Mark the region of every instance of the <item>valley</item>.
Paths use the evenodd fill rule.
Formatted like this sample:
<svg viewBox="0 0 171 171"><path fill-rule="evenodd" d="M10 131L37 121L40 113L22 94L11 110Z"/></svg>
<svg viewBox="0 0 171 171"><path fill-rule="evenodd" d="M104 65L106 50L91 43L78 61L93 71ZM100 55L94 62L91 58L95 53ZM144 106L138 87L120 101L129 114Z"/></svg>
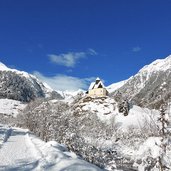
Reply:
<svg viewBox="0 0 171 171"><path fill-rule="evenodd" d="M94 97L96 92L91 91L91 95L84 93L87 91L79 90L75 92L64 91L56 91L51 88L47 84L42 82L35 77L25 72L11 69L1 63L0 68L0 91L1 89L0 98L0 125L0 170L33 170L37 171L50 170L92 170L106 170L110 171L115 170L134 170L143 171L149 168L153 171L164 165L168 171L171 167L171 158L170 129L171 125L170 106L170 95L171 91L170 86L171 60L171 55L166 58L155 61L142 69L135 75L124 81L110 85L106 87L105 96ZM101 90L105 88L100 83L97 79L96 81Z"/></svg>

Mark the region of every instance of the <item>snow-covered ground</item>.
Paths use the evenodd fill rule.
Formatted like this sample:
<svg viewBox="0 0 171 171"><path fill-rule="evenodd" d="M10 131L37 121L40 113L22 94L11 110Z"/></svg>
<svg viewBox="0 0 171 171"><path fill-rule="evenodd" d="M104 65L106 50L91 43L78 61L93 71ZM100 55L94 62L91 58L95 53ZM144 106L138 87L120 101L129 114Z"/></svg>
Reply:
<svg viewBox="0 0 171 171"><path fill-rule="evenodd" d="M84 102L80 103L79 106L83 111L90 111L96 114L98 114L97 115L101 121L108 122L115 122L122 130L126 129L125 130L133 126L135 128L139 128L150 122L156 122L158 118L159 114L159 111L155 110L151 110L146 108L142 108L138 106L134 105L130 110L128 115L126 116L123 115L123 113L119 113L118 110L117 104L114 100L114 99L108 97L104 100L98 99L93 99L92 101Z"/></svg>
<svg viewBox="0 0 171 171"><path fill-rule="evenodd" d="M159 111L155 110L151 110L146 108L142 108L138 106L134 105L130 110L128 115L126 116L122 115L124 114L118 113L116 114L115 118L115 122L120 124L121 127L122 125L122 129L126 129L132 127L136 128L140 128L144 126L144 124L147 125L149 123L157 122L159 115Z"/></svg>
<svg viewBox="0 0 171 171"><path fill-rule="evenodd" d="M19 101L8 99L0 99L0 114L4 114L14 116L14 117L22 110L23 110L26 105L27 104L24 104Z"/></svg>
<svg viewBox="0 0 171 171"><path fill-rule="evenodd" d="M33 135L27 130L18 128L10 128L7 126L0 125L0 170L10 171L13 170L20 170L24 171L27 170L44 171L48 170L49 171L65 171L63 170L72 171L82 171L80 170L89 171L100 171L101 169L85 161L80 159L75 153L68 152L65 146L61 145L54 141L51 141L46 143Z"/></svg>
<svg viewBox="0 0 171 171"><path fill-rule="evenodd" d="M90 111L94 113L96 113L99 118L100 119L107 122L111 120L114 116L115 115L117 114L117 110L115 109L116 103L114 100L115 99L108 98L104 100L98 99L94 99L91 101L80 103L80 107L81 106L83 111Z"/></svg>

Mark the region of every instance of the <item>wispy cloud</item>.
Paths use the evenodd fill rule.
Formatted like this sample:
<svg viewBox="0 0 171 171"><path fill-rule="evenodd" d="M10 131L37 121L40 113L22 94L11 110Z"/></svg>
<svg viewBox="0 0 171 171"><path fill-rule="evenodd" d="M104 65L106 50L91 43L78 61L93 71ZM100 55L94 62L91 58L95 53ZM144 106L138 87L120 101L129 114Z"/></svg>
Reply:
<svg viewBox="0 0 171 171"><path fill-rule="evenodd" d="M89 47L87 54L94 55L98 55L98 54L94 49L90 48Z"/></svg>
<svg viewBox="0 0 171 171"><path fill-rule="evenodd" d="M138 52L142 50L142 48L138 46L132 48L132 52Z"/></svg>
<svg viewBox="0 0 171 171"><path fill-rule="evenodd" d="M83 52L70 52L57 55L55 54L48 54L48 56L51 62L55 63L56 64L68 67L75 67L76 63L78 63L79 60L88 56L89 55L97 55L97 52L95 50L91 49L87 50L89 51Z"/></svg>
<svg viewBox="0 0 171 171"><path fill-rule="evenodd" d="M81 78L75 77L64 75L60 75L60 74L50 77L45 76L39 72L35 71L33 74L42 81L46 83L55 90L59 90L64 91L64 90L75 91L79 89L82 89L87 90L88 87L90 83L91 82L95 79L94 77L86 78Z"/></svg>

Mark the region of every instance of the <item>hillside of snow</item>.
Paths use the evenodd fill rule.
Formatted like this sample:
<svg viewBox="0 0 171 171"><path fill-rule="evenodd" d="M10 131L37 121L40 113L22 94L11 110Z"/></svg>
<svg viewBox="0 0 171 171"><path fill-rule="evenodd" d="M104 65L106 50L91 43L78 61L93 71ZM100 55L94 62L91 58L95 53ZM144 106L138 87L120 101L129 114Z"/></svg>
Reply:
<svg viewBox="0 0 171 171"><path fill-rule="evenodd" d="M151 110L147 108L143 108L135 105L130 106L128 114L126 115L119 111L118 103L115 99L111 97L97 98L92 98L84 96L82 99L73 104L73 115L70 115L72 121L72 117L76 117L74 123L77 127L77 131L82 135L80 136L84 138L85 142L105 151L108 151L109 155L109 159L112 152L112 156L118 169L125 170L133 169L143 171L149 166L156 171L157 163L158 159L163 153L161 145L163 143L160 135L160 131L161 123L159 122L160 114L159 110ZM164 157L165 162L168 167L171 166L170 163L171 145L169 142L167 152ZM154 162L154 166L147 162ZM125 163L124 167L122 166L121 162Z"/></svg>
<svg viewBox="0 0 171 171"><path fill-rule="evenodd" d="M15 73L19 75L27 78L31 81L33 80L31 79L35 79L42 87L46 93L50 92L54 91L53 90L50 86L45 83L40 82L35 76L28 73L24 71L20 71L16 69L12 69L8 67L4 64L1 62L0 63L0 71L10 71Z"/></svg>
<svg viewBox="0 0 171 171"><path fill-rule="evenodd" d="M128 80L123 80L125 81L119 81L121 82L114 83L106 87L109 93L111 93L123 86L127 81Z"/></svg>
<svg viewBox="0 0 171 171"><path fill-rule="evenodd" d="M118 91L121 94L123 99L129 99L132 103L142 107L145 107L153 109L159 109L159 108L163 102L164 101L169 101L169 99L171 95L171 66L171 55L163 59L159 59L146 66L139 70L139 72L135 75L131 77L120 87L116 89L117 91L111 93L114 98L117 94Z"/></svg>
<svg viewBox="0 0 171 171"><path fill-rule="evenodd" d="M2 63L0 63L0 99L10 99L19 101L24 102L28 102L37 98L53 98L62 99L61 95L49 87L47 84L40 81L34 76L28 73L23 71L19 71L15 69L11 69L6 66Z"/></svg>
<svg viewBox="0 0 171 171"><path fill-rule="evenodd" d="M75 97L80 94L85 94L85 91L81 89L80 89L76 91L67 91L69 90L61 91L57 91L57 93L58 93L63 97L63 101L71 103L73 100L74 102Z"/></svg>
<svg viewBox="0 0 171 171"><path fill-rule="evenodd" d="M33 135L27 130L22 129L13 127L3 126L5 125L0 125L0 170L10 171L13 170L24 170L47 171L62 171L66 170L75 171L77 170L82 171L100 171L101 169L79 158L76 154L72 152L68 152L67 148L63 145L59 144L55 141L51 141L46 143Z"/></svg>
<svg viewBox="0 0 171 171"><path fill-rule="evenodd" d="M0 116L1 114L5 114L7 115L16 117L18 113L22 111L26 105L27 104L24 104L19 101L7 99L0 99Z"/></svg>
<svg viewBox="0 0 171 171"><path fill-rule="evenodd" d="M78 103L77 107L74 109L77 111L84 111L91 112L97 115L97 116L102 122L111 123L111 121L114 121L117 126L118 124L119 128L120 129L125 130L129 128L129 127L140 128L144 125L151 122L157 122L159 115L159 111L155 110L151 110L146 108L142 108L138 106L134 105L130 108L129 113L127 116L124 116L124 114L119 112L118 109L118 104L113 98L107 97L109 98L101 99L103 98L96 99L92 99L89 101L84 101L84 99Z"/></svg>
<svg viewBox="0 0 171 171"><path fill-rule="evenodd" d="M139 72L145 72L150 73L158 71L165 71L171 68L171 55L170 55L164 59L158 59L153 62L150 64L143 67Z"/></svg>

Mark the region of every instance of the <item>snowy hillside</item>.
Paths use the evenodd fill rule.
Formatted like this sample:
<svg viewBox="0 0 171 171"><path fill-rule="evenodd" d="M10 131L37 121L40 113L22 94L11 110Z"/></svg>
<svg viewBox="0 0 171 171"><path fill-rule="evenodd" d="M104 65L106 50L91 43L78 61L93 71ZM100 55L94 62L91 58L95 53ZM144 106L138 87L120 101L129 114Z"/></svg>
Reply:
<svg viewBox="0 0 171 171"><path fill-rule="evenodd" d="M19 112L23 110L26 105L27 104L24 104L19 101L7 99L0 99L0 114L4 114L16 117Z"/></svg>
<svg viewBox="0 0 171 171"><path fill-rule="evenodd" d="M29 102L30 100L34 100L35 98L48 97L58 98L60 99L62 98L58 93L54 91L45 83L43 83L40 81L34 76L23 71L19 71L15 69L11 69L4 65L5 64L0 63L0 98L3 99L8 98L6 99L11 99L20 101L25 102Z"/></svg>
<svg viewBox="0 0 171 171"><path fill-rule="evenodd" d="M76 91L67 91L69 90L61 91L57 91L57 93L58 93L63 97L65 102L70 102L70 103L74 100L76 96L80 94L84 94L86 92L84 90L80 89Z"/></svg>
<svg viewBox="0 0 171 171"><path fill-rule="evenodd" d="M171 55L166 58L157 60L148 65L144 67L135 75L129 78L122 86L117 89L117 92L121 93L123 98L126 98L130 100L135 104L144 107L146 107L158 109L163 102L164 98L166 102L167 101L171 95L171 87L170 89L171 81ZM116 91L113 93L113 96L116 96Z"/></svg>
<svg viewBox="0 0 171 171"><path fill-rule="evenodd" d="M125 81L122 81L115 83L112 84L107 87L106 87L109 93L111 93L123 86L127 81L128 80L123 80Z"/></svg>
<svg viewBox="0 0 171 171"><path fill-rule="evenodd" d="M124 116L122 112L121 114L118 110L118 105L116 101L112 98L109 97L105 99L98 98L100 99L93 99L89 101L79 101L79 103L75 107L75 111L79 111L80 113L85 111L90 112L96 114L99 119L103 122L109 123L114 122L120 128L118 129L127 130L129 127L140 128L144 125L151 122L157 122L159 115L159 111L155 110L151 110L146 108L142 108L138 106L135 105L130 108L129 113L127 116Z"/></svg>
<svg viewBox="0 0 171 171"><path fill-rule="evenodd" d="M164 59L158 59L153 62L150 64L143 67L139 72L147 72L148 74L159 71L165 71L169 69L171 69L171 55L170 55Z"/></svg>
<svg viewBox="0 0 171 171"><path fill-rule="evenodd" d="M0 70L3 71L8 71L17 72L17 73L22 75L26 77L29 77L29 74L23 71L19 71L15 69L8 68L6 65L1 62L0 63Z"/></svg>
<svg viewBox="0 0 171 171"><path fill-rule="evenodd" d="M67 148L63 145L59 144L55 141L51 141L46 143L41 140L33 135L27 130L22 129L18 128L10 128L6 126L0 125L0 170L10 171L11 170L21 170L50 171L61 171L65 170L76 171L76 170L83 171L100 171L101 169L80 159L77 155L71 152L68 152Z"/></svg>

